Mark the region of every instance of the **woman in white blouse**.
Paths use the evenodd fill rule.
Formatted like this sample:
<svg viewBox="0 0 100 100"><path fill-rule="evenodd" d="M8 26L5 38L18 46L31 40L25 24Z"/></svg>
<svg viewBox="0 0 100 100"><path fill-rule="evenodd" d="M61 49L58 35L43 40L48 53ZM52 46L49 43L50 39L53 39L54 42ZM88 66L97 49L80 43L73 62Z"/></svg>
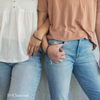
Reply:
<svg viewBox="0 0 100 100"><path fill-rule="evenodd" d="M47 33L49 25L48 22L48 18L47 20L43 18L40 17L42 15L46 15L42 12L39 12L37 15L37 10L38 0L0 0L0 100L34 100L36 90L40 79L41 73L41 64L42 66L41 59L41 49L39 49L40 45L42 41L43 36ZM39 30L37 32L37 18L38 20L38 26ZM43 25L44 20L46 20L44 24ZM38 18L37 16L38 14L39 16ZM34 37L33 35L34 33ZM33 53L33 57L32 55Z"/></svg>

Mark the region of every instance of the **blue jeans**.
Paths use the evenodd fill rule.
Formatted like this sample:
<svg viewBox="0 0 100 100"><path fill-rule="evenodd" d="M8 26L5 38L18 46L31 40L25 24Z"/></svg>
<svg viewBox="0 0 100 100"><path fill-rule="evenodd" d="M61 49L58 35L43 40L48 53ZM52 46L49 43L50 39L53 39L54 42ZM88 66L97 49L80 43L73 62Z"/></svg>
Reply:
<svg viewBox="0 0 100 100"><path fill-rule="evenodd" d="M18 63L8 63L0 62L0 100L34 100L35 95L37 88L38 85L40 80L41 74L42 65L41 58L41 53L42 52L38 51L37 55L34 56L34 58L32 57L26 61Z"/></svg>
<svg viewBox="0 0 100 100"><path fill-rule="evenodd" d="M70 84L72 71L78 81L80 85L90 100L100 100L100 76L98 72L97 64L92 50L93 48L93 43L91 41L84 39L80 39L82 40L77 40L64 42L64 43L63 46L61 47L65 52L65 58L62 62L57 64L52 61L48 56L49 55L46 55L45 62L45 67L48 80L51 97L51 100L68 100L68 96ZM52 45L60 44L63 43L62 41L52 40L49 43Z"/></svg>

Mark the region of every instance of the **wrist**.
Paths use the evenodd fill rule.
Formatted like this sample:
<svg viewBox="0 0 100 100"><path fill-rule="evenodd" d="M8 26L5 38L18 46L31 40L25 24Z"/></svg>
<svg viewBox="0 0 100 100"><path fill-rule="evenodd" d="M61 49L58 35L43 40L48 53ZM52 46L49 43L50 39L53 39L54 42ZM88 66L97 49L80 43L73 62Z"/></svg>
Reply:
<svg viewBox="0 0 100 100"><path fill-rule="evenodd" d="M38 31L34 34L34 35L40 39L42 40L43 38L43 34Z"/></svg>

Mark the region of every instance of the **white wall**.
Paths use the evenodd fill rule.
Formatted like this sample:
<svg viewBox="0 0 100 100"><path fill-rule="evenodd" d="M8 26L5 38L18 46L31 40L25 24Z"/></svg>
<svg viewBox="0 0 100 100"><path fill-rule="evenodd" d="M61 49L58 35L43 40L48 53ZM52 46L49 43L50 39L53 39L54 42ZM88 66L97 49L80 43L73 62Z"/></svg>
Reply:
<svg viewBox="0 0 100 100"><path fill-rule="evenodd" d="M43 69L40 83L36 94L36 99L34 100L50 100L49 88L48 87L47 79L44 67L43 68ZM75 75L72 75L71 86L70 87L69 100L89 100L79 85L77 81L74 76ZM94 52L95 57L98 62L98 53L99 55L98 46Z"/></svg>

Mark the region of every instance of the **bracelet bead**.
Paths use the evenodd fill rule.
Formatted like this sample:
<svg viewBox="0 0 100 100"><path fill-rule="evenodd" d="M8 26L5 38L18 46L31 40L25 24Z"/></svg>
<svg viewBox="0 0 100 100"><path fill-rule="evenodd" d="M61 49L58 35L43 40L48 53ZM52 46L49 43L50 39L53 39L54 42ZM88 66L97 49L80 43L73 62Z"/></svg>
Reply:
<svg viewBox="0 0 100 100"><path fill-rule="evenodd" d="M40 39L33 34L33 37L40 41L44 41L41 39Z"/></svg>

